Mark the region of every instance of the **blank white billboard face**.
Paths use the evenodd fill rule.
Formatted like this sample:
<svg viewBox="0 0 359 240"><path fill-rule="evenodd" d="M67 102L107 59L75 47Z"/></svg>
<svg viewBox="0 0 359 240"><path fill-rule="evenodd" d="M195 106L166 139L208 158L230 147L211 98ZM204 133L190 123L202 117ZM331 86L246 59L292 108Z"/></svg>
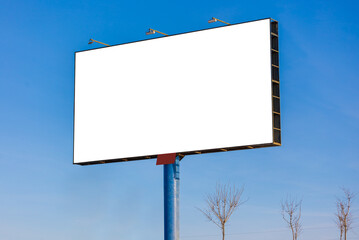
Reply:
<svg viewBox="0 0 359 240"><path fill-rule="evenodd" d="M159 154L197 152L216 149L273 144L273 121L272 96L270 19L199 31L75 53L75 58L74 164L87 164L110 161L118 161L151 158Z"/></svg>

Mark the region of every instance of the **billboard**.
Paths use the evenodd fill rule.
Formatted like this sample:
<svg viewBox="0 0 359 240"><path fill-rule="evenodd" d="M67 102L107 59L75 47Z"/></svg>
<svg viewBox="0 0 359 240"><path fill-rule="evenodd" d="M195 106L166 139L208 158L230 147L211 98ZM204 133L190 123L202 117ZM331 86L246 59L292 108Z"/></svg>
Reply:
<svg viewBox="0 0 359 240"><path fill-rule="evenodd" d="M280 145L279 74L277 23L269 18L255 21L208 29L90 50L75 52L74 146L74 163L82 165L156 158L159 154L176 153L184 155L272 146Z"/></svg>

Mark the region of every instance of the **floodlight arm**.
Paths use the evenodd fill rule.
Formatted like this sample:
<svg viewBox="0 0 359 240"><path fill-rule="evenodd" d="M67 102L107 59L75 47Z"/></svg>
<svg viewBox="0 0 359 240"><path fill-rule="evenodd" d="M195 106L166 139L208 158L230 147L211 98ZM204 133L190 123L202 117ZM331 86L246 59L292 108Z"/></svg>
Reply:
<svg viewBox="0 0 359 240"><path fill-rule="evenodd" d="M228 25L232 25L230 23L223 21L217 18L211 17L213 18L209 20L208 23L218 22L216 21L218 21Z"/></svg>
<svg viewBox="0 0 359 240"><path fill-rule="evenodd" d="M96 41L98 40L90 39L88 44L92 44L94 42L107 46L111 46L110 45L102 42Z"/></svg>
<svg viewBox="0 0 359 240"><path fill-rule="evenodd" d="M145 33L148 35L152 34L157 33L167 36L169 35L162 32L149 28L149 31Z"/></svg>

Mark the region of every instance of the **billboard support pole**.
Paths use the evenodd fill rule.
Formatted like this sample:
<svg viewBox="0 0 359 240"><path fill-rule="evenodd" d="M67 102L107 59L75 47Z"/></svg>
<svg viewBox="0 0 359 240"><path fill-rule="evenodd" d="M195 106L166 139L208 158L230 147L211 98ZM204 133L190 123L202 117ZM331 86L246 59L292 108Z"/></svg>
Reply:
<svg viewBox="0 0 359 240"><path fill-rule="evenodd" d="M179 167L180 157L176 155L175 163L171 164L165 164L163 170L164 168L164 228L164 240L179 240L179 179Z"/></svg>

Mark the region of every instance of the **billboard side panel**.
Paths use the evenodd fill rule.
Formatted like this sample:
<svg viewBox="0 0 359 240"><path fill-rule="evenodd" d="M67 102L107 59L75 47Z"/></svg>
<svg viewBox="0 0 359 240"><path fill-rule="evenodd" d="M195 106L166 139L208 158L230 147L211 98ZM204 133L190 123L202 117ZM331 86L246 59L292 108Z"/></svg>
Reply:
<svg viewBox="0 0 359 240"><path fill-rule="evenodd" d="M279 49L278 26L278 22L274 20L271 20L270 25L270 31L271 37L270 35L271 42L270 40L271 47L270 45L271 57L271 71L272 91L272 95L273 127L273 144L277 145L277 146L281 145L281 131L280 98L280 92L279 69Z"/></svg>

